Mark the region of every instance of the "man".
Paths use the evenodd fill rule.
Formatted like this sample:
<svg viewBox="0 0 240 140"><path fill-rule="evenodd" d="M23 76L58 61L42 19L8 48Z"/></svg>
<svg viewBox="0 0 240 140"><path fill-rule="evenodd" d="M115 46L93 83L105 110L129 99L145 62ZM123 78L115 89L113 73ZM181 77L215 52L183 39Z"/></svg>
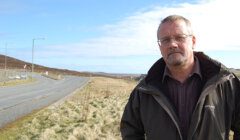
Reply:
<svg viewBox="0 0 240 140"><path fill-rule="evenodd" d="M228 140L230 130L234 131L234 140L240 140L240 84L239 79L222 64L210 58L201 52L195 52L194 49L196 42L196 38L193 33L190 21L182 16L176 15L172 15L163 19L158 29L157 35L159 47L163 57L155 63L148 72L147 76L138 84L131 94L123 114L120 127L123 140L140 140L144 139L151 140Z"/></svg>

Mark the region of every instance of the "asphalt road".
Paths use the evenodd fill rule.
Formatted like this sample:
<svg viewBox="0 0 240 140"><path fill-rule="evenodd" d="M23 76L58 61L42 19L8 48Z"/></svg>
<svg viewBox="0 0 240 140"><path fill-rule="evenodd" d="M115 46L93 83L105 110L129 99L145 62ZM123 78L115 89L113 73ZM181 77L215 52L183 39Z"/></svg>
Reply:
<svg viewBox="0 0 240 140"><path fill-rule="evenodd" d="M30 84L20 85L15 86L11 87L0 87L0 128L2 127L8 123L13 121L20 117L32 112L34 110L42 108L47 106L57 101L70 94L77 89L85 85L89 80L89 78L81 77L69 76L65 76L64 79L59 80L55 80L44 77L39 75L35 75L35 78L38 78L37 82L34 82Z"/></svg>

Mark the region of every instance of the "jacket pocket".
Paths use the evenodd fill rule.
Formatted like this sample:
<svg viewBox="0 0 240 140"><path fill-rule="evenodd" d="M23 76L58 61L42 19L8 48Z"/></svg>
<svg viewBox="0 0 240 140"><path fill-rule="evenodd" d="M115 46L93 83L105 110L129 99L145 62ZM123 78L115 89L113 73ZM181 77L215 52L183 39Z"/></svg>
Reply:
<svg viewBox="0 0 240 140"><path fill-rule="evenodd" d="M195 139L198 140L225 140L225 130L222 129L221 125L223 125L224 121L219 118L219 116L215 115L219 113L216 113L217 109L215 105L209 104L208 105L204 105L203 112L202 116L203 114L202 120L199 126L197 131L198 131L196 136L195 134Z"/></svg>

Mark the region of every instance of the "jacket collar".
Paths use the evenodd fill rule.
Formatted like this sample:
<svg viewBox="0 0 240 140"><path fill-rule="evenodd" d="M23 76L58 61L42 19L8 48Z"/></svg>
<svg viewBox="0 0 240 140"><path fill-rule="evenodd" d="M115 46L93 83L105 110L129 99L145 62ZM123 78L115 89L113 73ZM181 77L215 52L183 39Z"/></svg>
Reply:
<svg viewBox="0 0 240 140"><path fill-rule="evenodd" d="M198 58L200 66L202 76L202 80L205 82L212 77L218 73L219 73L221 68L224 67L225 69L225 66L224 66L219 62L210 58L210 57L206 55L202 52L194 52L194 56ZM146 77L145 80L146 83L159 82L163 79L164 72L166 64L163 59L164 58L160 58L157 62L155 62L151 68L150 68Z"/></svg>

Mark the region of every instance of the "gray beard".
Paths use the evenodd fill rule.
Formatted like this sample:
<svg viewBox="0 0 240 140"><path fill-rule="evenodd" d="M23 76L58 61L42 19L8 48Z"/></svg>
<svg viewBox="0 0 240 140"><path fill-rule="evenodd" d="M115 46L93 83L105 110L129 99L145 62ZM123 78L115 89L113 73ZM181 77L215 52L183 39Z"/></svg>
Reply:
<svg viewBox="0 0 240 140"><path fill-rule="evenodd" d="M183 65L186 61L186 60L185 56L181 56L179 59L169 56L167 60L167 64L173 66L179 66Z"/></svg>

